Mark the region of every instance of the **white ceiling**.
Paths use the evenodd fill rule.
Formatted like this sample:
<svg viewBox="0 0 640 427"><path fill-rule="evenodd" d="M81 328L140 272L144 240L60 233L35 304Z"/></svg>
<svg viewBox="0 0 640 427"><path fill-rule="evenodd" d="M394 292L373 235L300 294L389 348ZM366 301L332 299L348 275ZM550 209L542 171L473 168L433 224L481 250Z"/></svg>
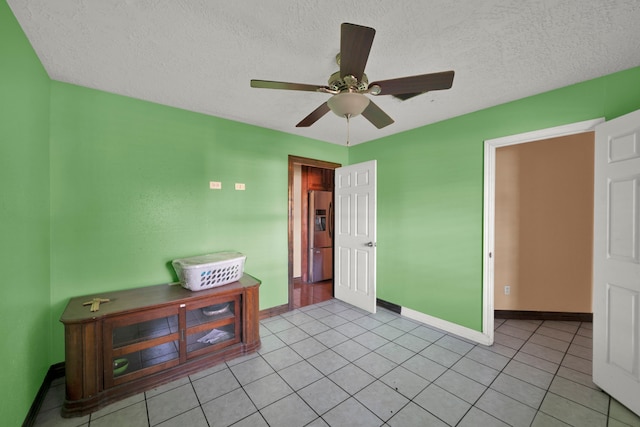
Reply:
<svg viewBox="0 0 640 427"><path fill-rule="evenodd" d="M343 21L372 27L377 31L365 71L372 81L455 69L453 89L431 92L403 102L388 95L373 99L396 123L380 130L360 116L351 120L351 144L356 144L640 65L640 0L389 0L332 0L328 1L292 0L7 0L51 78L62 81L339 144L346 143L346 120L330 113L308 128L295 128L295 124L329 98L329 94L249 88L250 78L325 85L329 76L339 68L334 61L340 45L340 25Z"/></svg>

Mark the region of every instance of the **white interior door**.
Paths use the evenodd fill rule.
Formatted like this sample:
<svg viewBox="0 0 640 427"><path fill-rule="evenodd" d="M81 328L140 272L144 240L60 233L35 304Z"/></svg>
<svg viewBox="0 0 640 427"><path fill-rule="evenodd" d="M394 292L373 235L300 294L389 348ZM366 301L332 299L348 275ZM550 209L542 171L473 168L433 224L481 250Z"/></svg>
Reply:
<svg viewBox="0 0 640 427"><path fill-rule="evenodd" d="M376 160L366 162L335 169L335 235L334 239L335 255L334 297L373 313L376 311Z"/></svg>
<svg viewBox="0 0 640 427"><path fill-rule="evenodd" d="M596 126L594 210L593 331L593 381L605 391L640 416L640 203L640 110Z"/></svg>

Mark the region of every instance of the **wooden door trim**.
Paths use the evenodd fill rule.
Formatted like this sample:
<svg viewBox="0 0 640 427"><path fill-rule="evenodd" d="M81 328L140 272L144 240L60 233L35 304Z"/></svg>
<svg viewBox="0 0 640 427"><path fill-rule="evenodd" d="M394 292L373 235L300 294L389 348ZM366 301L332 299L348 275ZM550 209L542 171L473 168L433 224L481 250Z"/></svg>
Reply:
<svg viewBox="0 0 640 427"><path fill-rule="evenodd" d="M293 293L294 289L293 284L293 219L294 198L293 189L294 165L309 166L318 168L335 170L343 165L337 163L302 157L290 155L288 157L288 304L289 310L293 310L294 300Z"/></svg>

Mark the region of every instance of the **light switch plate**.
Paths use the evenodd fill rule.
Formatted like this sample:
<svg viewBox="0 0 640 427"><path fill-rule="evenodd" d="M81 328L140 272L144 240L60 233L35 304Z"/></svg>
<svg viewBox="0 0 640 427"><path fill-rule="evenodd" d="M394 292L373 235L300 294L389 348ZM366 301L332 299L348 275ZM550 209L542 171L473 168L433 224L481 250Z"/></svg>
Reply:
<svg viewBox="0 0 640 427"><path fill-rule="evenodd" d="M243 183L235 183L235 190L245 190L245 184Z"/></svg>
<svg viewBox="0 0 640 427"><path fill-rule="evenodd" d="M213 181L212 180L209 184L210 189L221 189L221 182Z"/></svg>

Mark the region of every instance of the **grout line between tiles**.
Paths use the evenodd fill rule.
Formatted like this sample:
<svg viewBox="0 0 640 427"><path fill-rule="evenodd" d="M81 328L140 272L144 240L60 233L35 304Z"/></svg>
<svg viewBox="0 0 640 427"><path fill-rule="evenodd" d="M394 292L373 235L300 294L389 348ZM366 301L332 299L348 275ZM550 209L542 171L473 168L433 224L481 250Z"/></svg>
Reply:
<svg viewBox="0 0 640 427"><path fill-rule="evenodd" d="M504 336L519 339L510 345L521 343L515 348L498 343L503 351L497 351L491 347L473 343L469 348L452 340L458 339L466 343L467 341L453 335L429 326L414 322L408 324L397 319L405 319L396 313L381 311L382 315L357 315L358 311L352 312L347 310L356 310L345 306L333 299L323 303L311 305L306 310L298 309L291 312L260 321L260 326L275 339L282 341L281 347L271 349L265 353L256 352L256 356L241 362L244 363L259 357L273 371L266 375L255 379L245 385L241 384L233 370L231 365L224 362L224 369L228 369L234 379L238 383L239 387L255 407L256 411L235 422L240 423L257 412L268 426L268 422L262 411L266 408L294 395L303 402L312 411L308 414L316 417L309 423L314 423L320 420L328 423L325 416L351 398L379 420L381 425L387 426L391 420L404 410L412 403L444 422L446 422L417 403L414 399L422 393L429 387L439 387L464 401L469 406L461 417L459 422L469 415L472 408L500 421L506 422L497 416L487 412L475 405L485 396L489 389L503 396L513 398L504 392L492 388L498 378L503 374L516 379L537 388L543 389L544 392L537 406L533 407L516 399L514 400L536 411L532 420L536 419L537 414L541 412L542 405L549 395L553 394L582 407L592 409L587 406L568 397L563 396L550 390L557 377L561 377L563 381L569 381L575 385L601 391L583 383L582 377L567 378L559 374L561 367L579 374L585 373L563 365L569 356L592 364L591 360L569 353L570 348L574 345L584 349L590 348L581 344L588 344L592 338L584 335L589 328L585 322L571 322L567 325L577 326L573 332L568 332L567 328L555 323L550 323L543 321L539 323L529 322L533 325L536 325L535 329L525 325L503 320L495 326L496 332L502 326L509 326L530 335L525 339L508 334ZM421 380L413 385L411 390L412 398L400 392L396 391L406 402L395 409L393 414L385 421L381 418L356 396L360 392L378 381L386 387L391 387L381 379L395 368L402 367L407 360L418 355L444 368L443 372L432 380L427 379L420 376ZM333 349L337 346L350 341L358 344L367 349L365 353L352 360L345 357L348 363L334 371L326 374L322 370L320 376L297 390L286 381L281 371L304 361L310 364L309 359L316 355L305 357L300 353L301 347L296 351L292 346L311 337L327 348L319 352L330 350L343 357ZM289 387L291 392L259 409L254 401L245 390L246 386L264 378L273 373L277 374L277 378ZM324 379L328 380L332 385L345 392L345 398L324 411L322 415L305 400L300 393L304 389ZM517 361L530 369L538 369L551 375L551 380L546 388L540 387L528 381L522 380L505 372L506 367L515 360L519 353L535 357L554 365L542 365L545 369L539 368L529 363L538 363L537 359L524 358L529 362ZM435 383L450 370L457 374L484 387L482 391L472 403L464 399ZM348 366L361 369L368 374L373 376L373 382L369 383L363 387L350 393L337 383L330 377L333 373ZM564 342L569 345L565 351L542 344L535 343L537 346L555 351L559 351L563 354L558 363L553 362L524 350L525 345L531 342L532 337L536 335ZM455 365L464 358L496 371L496 374L487 385L479 382L460 372L453 370ZM394 368L380 375L374 375L365 368L361 368L356 362L361 359L373 354L391 363ZM283 348L287 348L301 359L297 362L277 370L267 360L266 355ZM356 339L366 334L370 334L386 341L383 346L391 344L398 347L389 347L388 351L380 353L378 351L382 346L373 348L359 343ZM345 336L346 340L330 347L316 338L319 334L330 331L344 335L339 330L344 328L349 335ZM424 351L434 345L439 349L447 350L441 354L447 359L443 359L439 362L421 354ZM412 333L420 326L441 334L443 334L432 341ZM294 328L304 332L305 336L302 340L293 341L297 335L290 336L286 342L280 339L278 335ZM325 326L329 329L319 333L310 333L299 327L305 324L309 325L314 322ZM196 397L198 406L202 412L207 425L211 425L210 421L206 416L201 398L196 391L194 380L189 376L189 382ZM492 352L477 358L485 361L483 362L468 356L477 348ZM148 426L151 422L151 415L147 394L144 392L145 412ZM549 328L543 331L552 334L549 329L564 333L556 335L564 337L558 338L540 333L542 327ZM610 419L612 401L611 397L608 396L605 418ZM368 318L376 321L370 322L367 327L362 326L363 320ZM174 414L164 422L182 415L189 411L185 411L179 414ZM236 388L211 400L215 400L239 389ZM545 412L545 415L562 421L562 417L550 415ZM449 357L457 357L454 363L450 363ZM501 369L496 369L500 362L505 362ZM88 426L94 421L91 413ZM350 328L350 325L355 325L363 329ZM313 310L323 310L313 312L314 316L307 314ZM497 363L491 363L492 359L483 359L490 356ZM565 338L571 334L571 339L567 342ZM404 360L405 352L411 356ZM277 332L273 332L269 327L270 324ZM411 342L410 339L419 339L420 341ZM388 353L399 349L399 353ZM579 353L586 356L580 349ZM377 326L371 327L371 322ZM217 371L207 375L214 375ZM343 320L344 323L336 324ZM296 319L292 316L300 316ZM384 327L377 331L373 330ZM395 362L400 359L401 363ZM166 389L163 393L170 391ZM421 345L426 345L423 349ZM313 330L311 327L306 329ZM579 341L577 337L581 337ZM525 328L518 327L525 326Z"/></svg>

